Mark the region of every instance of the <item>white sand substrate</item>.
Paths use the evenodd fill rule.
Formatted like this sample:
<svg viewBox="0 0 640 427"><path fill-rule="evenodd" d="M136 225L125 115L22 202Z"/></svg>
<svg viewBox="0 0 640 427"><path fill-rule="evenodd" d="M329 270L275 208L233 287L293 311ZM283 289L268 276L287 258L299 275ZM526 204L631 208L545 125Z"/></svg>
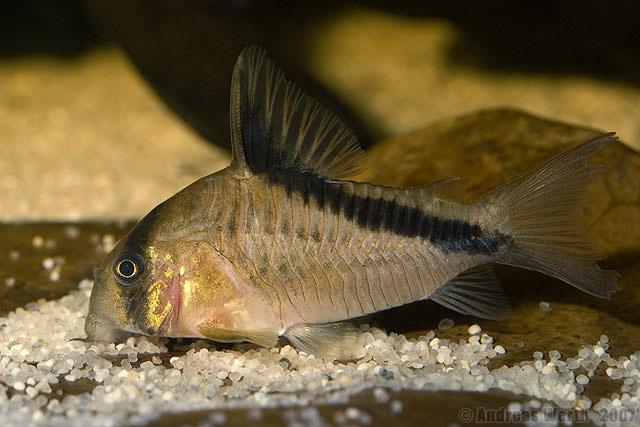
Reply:
<svg viewBox="0 0 640 427"><path fill-rule="evenodd" d="M565 358L555 350L546 355L535 351L532 360L490 370L484 365L506 352L476 325L469 327L470 339L453 342L438 338L433 331L414 339L365 325L360 327L365 356L356 362L345 363L327 360L300 352L288 345L268 349L239 343L230 350L216 350L214 343L201 340L173 344L178 355L170 358L169 367L162 366L161 356L167 352L168 339L136 336L121 344L90 344L69 339L85 336L83 326L93 281L82 280L77 291L55 301L39 300L0 318L0 425L112 425L144 423L160 417L160 411L173 412L208 409L246 408L248 416L259 416L261 408L314 406L319 404L348 403L351 395L373 388L375 399L393 412L402 412L402 402L389 398L388 389L485 391L497 389L532 397L533 407L554 404L561 408L590 410L592 415L614 407L616 411L640 412L640 352L615 360L608 353L608 337L602 336L598 343L581 346L579 354ZM582 392L599 367L605 368L609 378L623 380L620 392L593 404ZM91 391L78 394L56 392L57 384L88 380L98 383ZM362 423L370 422L370 416L361 410L358 414ZM213 417L221 424L227 419L222 411ZM349 421L358 409L354 408L343 415ZM512 410L526 410L521 404L514 404Z"/></svg>

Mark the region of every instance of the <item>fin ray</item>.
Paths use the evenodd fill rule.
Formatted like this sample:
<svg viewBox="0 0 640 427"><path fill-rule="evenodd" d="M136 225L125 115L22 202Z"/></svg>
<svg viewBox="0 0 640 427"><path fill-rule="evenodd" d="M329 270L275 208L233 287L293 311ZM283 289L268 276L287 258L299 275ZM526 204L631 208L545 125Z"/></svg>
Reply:
<svg viewBox="0 0 640 427"><path fill-rule="evenodd" d="M509 316L510 310L510 304L491 266L485 265L465 271L435 290L428 298L459 313L494 320L503 319Z"/></svg>
<svg viewBox="0 0 640 427"><path fill-rule="evenodd" d="M241 169L249 169L257 173L285 170L309 172L332 179L343 178L359 173L364 165L365 155L354 134L343 121L306 94L293 82L285 80L284 74L266 55L264 50L255 45L242 50L233 72L231 95L231 122L233 165Z"/></svg>
<svg viewBox="0 0 640 427"><path fill-rule="evenodd" d="M344 322L333 322L335 323L317 324L307 324L303 323L294 325L288 328L283 335L299 350L313 354L320 357L324 356L343 360L361 358L364 354L365 350L361 344L356 330L351 324Z"/></svg>
<svg viewBox="0 0 640 427"><path fill-rule="evenodd" d="M460 202L464 201L468 184L468 178L460 177L452 177L439 180L427 185L415 188L419 200L424 200L434 196L447 200Z"/></svg>
<svg viewBox="0 0 640 427"><path fill-rule="evenodd" d="M278 336L275 331L268 329L240 330L218 328L210 322L206 322L198 326L198 330L202 333L202 335L212 340L220 342L236 342L247 341L267 348L272 347L278 342Z"/></svg>
<svg viewBox="0 0 640 427"><path fill-rule="evenodd" d="M497 205L506 210L506 219L498 226L513 236L513 247L497 262L540 272L561 280L589 294L608 299L617 289L617 272L613 270L602 270L596 262L598 258L595 245L590 239L581 220L582 209L588 186L605 168L602 164L588 162L589 157L617 138L612 132L594 138L557 155L538 168L488 193L482 200L490 206Z"/></svg>

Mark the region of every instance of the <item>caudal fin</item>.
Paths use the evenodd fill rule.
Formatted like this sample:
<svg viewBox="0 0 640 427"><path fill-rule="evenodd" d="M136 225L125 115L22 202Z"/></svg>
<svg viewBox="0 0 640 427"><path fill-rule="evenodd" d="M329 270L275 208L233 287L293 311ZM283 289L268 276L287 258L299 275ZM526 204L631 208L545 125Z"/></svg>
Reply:
<svg viewBox="0 0 640 427"><path fill-rule="evenodd" d="M581 221L581 213L588 185L605 169L603 164L588 162L589 157L617 138L612 132L590 140L557 155L538 168L517 179L495 189L483 197L483 202L500 206L506 210L506 219L498 226L513 237L513 248L497 262L537 271L559 279L591 295L609 299L617 289L617 272L613 270L603 270L596 264L597 256L595 244L591 242Z"/></svg>

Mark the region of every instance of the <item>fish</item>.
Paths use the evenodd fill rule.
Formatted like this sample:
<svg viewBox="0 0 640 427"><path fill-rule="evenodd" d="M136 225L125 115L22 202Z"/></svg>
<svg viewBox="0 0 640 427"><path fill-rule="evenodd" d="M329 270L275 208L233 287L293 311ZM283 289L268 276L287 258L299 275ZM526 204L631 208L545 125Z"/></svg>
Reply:
<svg viewBox="0 0 640 427"><path fill-rule="evenodd" d="M232 160L228 167L197 180L154 208L118 243L96 270L85 326L88 341L112 341L125 334L135 333L153 336L204 338L219 342L248 342L272 348L284 337L298 350L324 357L349 359L358 356L358 341L352 319L422 300L431 300L460 313L488 319L504 319L510 312L510 303L492 268L499 263L544 273L589 294L608 299L617 289L617 271L600 269L596 249L580 219L587 187L606 167L588 159L617 137L608 132L560 153L532 171L493 190L475 201L465 201L467 179L454 177L423 186L402 188L348 180L364 169L365 154L348 125L286 78L261 47L254 46L243 49L233 70L230 100Z"/></svg>

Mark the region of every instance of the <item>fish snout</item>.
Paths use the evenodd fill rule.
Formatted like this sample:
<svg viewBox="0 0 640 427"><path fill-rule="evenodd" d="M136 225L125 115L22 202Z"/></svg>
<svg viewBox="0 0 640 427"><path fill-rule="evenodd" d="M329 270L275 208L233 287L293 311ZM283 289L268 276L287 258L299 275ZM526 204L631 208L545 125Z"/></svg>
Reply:
<svg viewBox="0 0 640 427"><path fill-rule="evenodd" d="M87 335L85 341L106 342L116 342L120 340L122 336L122 332L109 323L107 320L95 315L96 314L88 313L85 323L85 331Z"/></svg>

